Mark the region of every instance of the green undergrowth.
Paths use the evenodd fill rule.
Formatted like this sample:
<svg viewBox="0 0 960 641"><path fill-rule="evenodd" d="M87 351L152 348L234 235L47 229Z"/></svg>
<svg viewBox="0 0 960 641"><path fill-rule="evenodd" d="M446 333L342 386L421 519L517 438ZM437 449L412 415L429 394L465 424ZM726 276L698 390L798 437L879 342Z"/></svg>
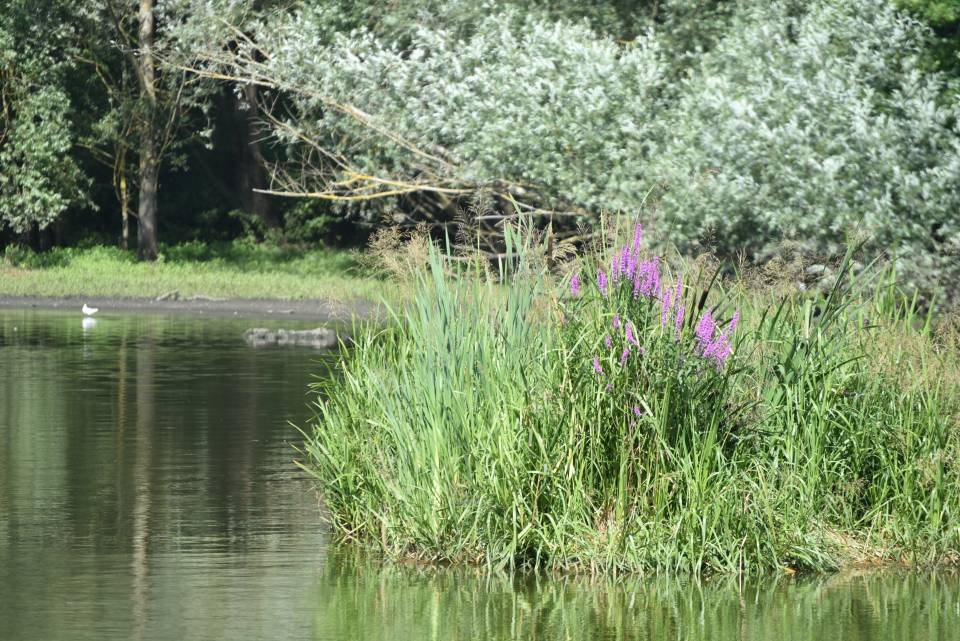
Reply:
<svg viewBox="0 0 960 641"><path fill-rule="evenodd" d="M556 571L619 573L769 573L784 569L822 571L858 564L933 565L955 561L960 547L960 340L948 319L937 320L897 292L895 276L876 267L858 270L853 249L824 287L804 290L755 275L724 276L707 261L693 263L646 256L636 240L618 251L600 246L578 261L574 279L547 269L530 237L508 236L516 266L496 279L481 267L455 267L431 249L428 269L416 274L414 293L389 326L370 327L341 358L340 377L317 385L316 415L308 430L301 463L318 481L334 530L340 537L377 548L390 557Z"/></svg>
<svg viewBox="0 0 960 641"><path fill-rule="evenodd" d="M194 242L162 248L162 260L155 263L138 263L134 252L103 246L88 248L58 248L38 254L18 247L8 247L0 265L0 295L30 296L155 297L174 291L185 297L296 299L376 300L389 294L389 287L359 263L354 253L346 251L260 245L243 242L208 244Z"/></svg>

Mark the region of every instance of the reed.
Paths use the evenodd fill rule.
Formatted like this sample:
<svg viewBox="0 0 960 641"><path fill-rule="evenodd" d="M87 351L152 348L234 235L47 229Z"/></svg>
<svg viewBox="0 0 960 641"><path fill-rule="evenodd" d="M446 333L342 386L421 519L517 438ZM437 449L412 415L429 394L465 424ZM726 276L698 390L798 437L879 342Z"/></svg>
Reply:
<svg viewBox="0 0 960 641"><path fill-rule="evenodd" d="M407 305L394 310L394 324L365 331L342 356L339 377L316 386L316 416L306 433L302 464L317 480L337 535L378 548L391 557L486 564L492 567L612 573L766 573L780 569L825 570L856 563L936 564L954 561L960 548L960 438L960 361L957 343L876 267L853 272L855 249L839 265L831 288L773 296L711 269L646 255L639 226L620 246L593 248L561 282L545 268L529 235L508 233L508 253L517 257L494 278L477 266L454 268L433 248Z"/></svg>

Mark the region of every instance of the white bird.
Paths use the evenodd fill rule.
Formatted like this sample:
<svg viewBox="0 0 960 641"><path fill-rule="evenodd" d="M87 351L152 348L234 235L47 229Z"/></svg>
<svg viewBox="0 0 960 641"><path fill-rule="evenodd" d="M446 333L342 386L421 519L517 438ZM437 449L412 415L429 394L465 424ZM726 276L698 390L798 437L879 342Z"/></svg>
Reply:
<svg viewBox="0 0 960 641"><path fill-rule="evenodd" d="M89 307L85 302L82 307L82 313L89 316L95 314L98 310L98 308Z"/></svg>

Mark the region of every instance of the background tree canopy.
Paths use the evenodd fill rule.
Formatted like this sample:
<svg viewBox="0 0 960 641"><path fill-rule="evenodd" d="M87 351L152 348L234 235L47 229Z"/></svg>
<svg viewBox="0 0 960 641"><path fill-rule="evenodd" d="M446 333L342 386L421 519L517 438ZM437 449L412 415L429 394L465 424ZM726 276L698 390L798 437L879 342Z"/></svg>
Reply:
<svg viewBox="0 0 960 641"><path fill-rule="evenodd" d="M144 156L155 153L160 172L155 198L161 240L225 238L244 233L305 242L360 240L388 214L391 219L449 221L479 194L504 208L511 199L536 212L566 215L555 220L588 225L604 210L654 217L663 235L685 251L713 250L764 261L787 243L814 257L830 258L855 230L869 237L869 249L899 258L905 279L928 292L960 279L959 0L662 0L583 3L528 0L417 0L388 6L372 2L261 2L233 0L123 2L100 0L77 10L61 0L1 0L0 5L0 85L3 109L0 136L0 227L3 241L118 242L126 220L143 210ZM155 58L154 100L144 83L145 50ZM139 27L148 4L155 27L148 47Z"/></svg>

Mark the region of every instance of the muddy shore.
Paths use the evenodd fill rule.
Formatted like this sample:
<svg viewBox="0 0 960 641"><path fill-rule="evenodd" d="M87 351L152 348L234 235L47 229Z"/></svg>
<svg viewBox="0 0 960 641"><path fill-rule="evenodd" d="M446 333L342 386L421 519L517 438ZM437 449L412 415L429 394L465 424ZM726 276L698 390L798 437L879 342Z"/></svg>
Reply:
<svg viewBox="0 0 960 641"><path fill-rule="evenodd" d="M201 297L162 300L145 298L0 296L0 309L17 309L76 310L79 315L83 303L100 309L100 314L125 313L181 314L260 318L271 317L329 322L350 322L353 318L361 319L383 317L384 311L381 306L373 303L357 301L345 302L330 300L225 299L214 299Z"/></svg>

